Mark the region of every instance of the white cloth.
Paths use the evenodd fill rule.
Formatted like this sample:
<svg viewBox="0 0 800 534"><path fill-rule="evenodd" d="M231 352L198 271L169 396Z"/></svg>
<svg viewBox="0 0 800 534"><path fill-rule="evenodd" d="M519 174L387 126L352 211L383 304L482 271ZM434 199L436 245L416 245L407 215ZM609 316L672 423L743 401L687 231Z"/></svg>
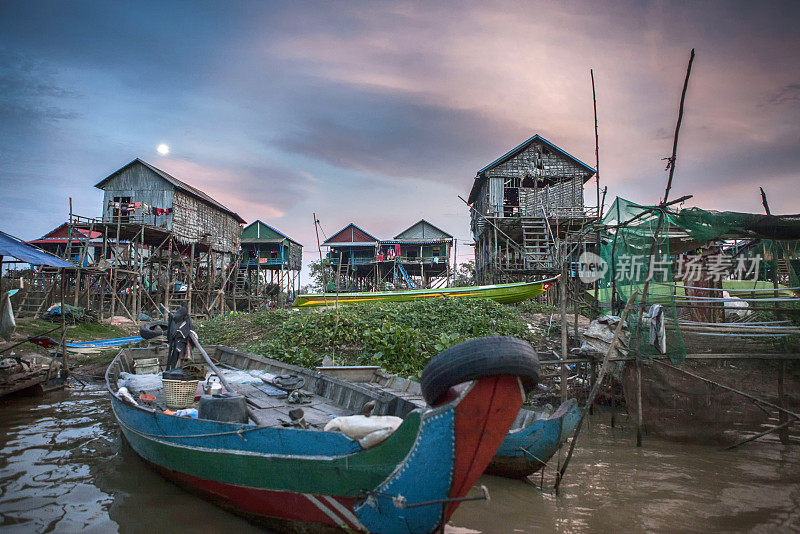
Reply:
<svg viewBox="0 0 800 534"><path fill-rule="evenodd" d="M5 292L0 299L0 337L4 338L5 340L10 341L16 325L11 302L10 297L16 290L12 292Z"/></svg>
<svg viewBox="0 0 800 534"><path fill-rule="evenodd" d="M660 354L666 354L666 343L665 320L664 311L662 306L658 304L653 304L649 311L649 321L650 325L649 332L649 342L658 350Z"/></svg>
<svg viewBox="0 0 800 534"><path fill-rule="evenodd" d="M402 419L395 416L374 416L355 415L347 416L337 417L328 422L324 428L324 431L339 431L352 439L359 440L364 437L373 432L384 430L388 430L389 434L402 424Z"/></svg>

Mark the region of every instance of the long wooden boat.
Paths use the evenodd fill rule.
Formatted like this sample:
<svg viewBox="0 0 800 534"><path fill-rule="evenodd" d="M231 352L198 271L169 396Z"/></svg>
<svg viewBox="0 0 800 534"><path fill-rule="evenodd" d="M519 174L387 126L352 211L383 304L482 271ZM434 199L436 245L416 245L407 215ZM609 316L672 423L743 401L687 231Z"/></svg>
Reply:
<svg viewBox="0 0 800 534"><path fill-rule="evenodd" d="M511 303L520 302L538 296L547 290L560 276L558 276L534 282L524 282L490 285L397 291L375 292L347 293L301 294L295 300L292 306L303 308L338 304L341 305L366 302L405 302L423 299L451 297L456 298L479 298L490 299L500 303Z"/></svg>
<svg viewBox="0 0 800 534"><path fill-rule="evenodd" d="M522 407L510 429L486 470L488 474L513 478L523 478L531 475L546 465L568 438L572 435L580 417L580 410L575 399L568 399L549 414L542 409L527 405ZM395 396L403 400L396 405L402 409L422 408L426 406L419 383L386 373L376 366L332 366L316 368L320 371L352 382L356 382L375 390ZM243 359L250 356L246 353L226 347L219 347L218 350L239 353ZM400 411L396 415L404 415Z"/></svg>
<svg viewBox="0 0 800 534"><path fill-rule="evenodd" d="M505 369L485 370L472 380L449 388L435 407L408 410L400 397L320 373L233 351L217 349L212 353L222 365L258 372L289 373L303 377L310 401L302 406L307 429L291 425L289 411L298 406L263 382L235 386L256 408L262 426L182 417L164 413L163 394L158 388L132 391L134 402L124 400L117 381L133 372L135 359L158 357L163 362L167 351L152 348L140 349L123 349L106 370L106 384L111 397L112 408L124 436L139 455L168 478L228 508L279 529L292 532L343 531L394 533L431 533L447 520L485 469L516 418L525 395L525 383L538 375L538 361L525 359L514 374ZM401 425L383 442L367 449L343 433L320 430L335 415L358 413L367 401L374 401L374 414L406 413ZM157 397L150 406L135 403L141 392Z"/></svg>

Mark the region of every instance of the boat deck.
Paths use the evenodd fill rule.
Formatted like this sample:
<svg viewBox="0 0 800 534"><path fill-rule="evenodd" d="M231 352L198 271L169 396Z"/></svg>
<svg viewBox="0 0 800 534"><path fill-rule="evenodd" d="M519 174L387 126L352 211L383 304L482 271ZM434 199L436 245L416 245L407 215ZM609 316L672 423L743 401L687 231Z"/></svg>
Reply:
<svg viewBox="0 0 800 534"><path fill-rule="evenodd" d="M246 397L250 407L263 425L278 427L291 425L290 410L302 407L305 421L309 427L322 429L332 418L360 413L365 404L371 401L375 401L374 415L395 415L404 416L413 409L424 405L422 397L412 391L401 397L394 392L390 394L376 384L353 383L315 371L302 368L224 347L215 347L211 353L233 388ZM115 390L121 384L116 381L122 372L133 374L135 360L158 357L163 364L167 352L162 348L124 349L116 367L109 367L109 386ZM152 407L167 410L163 390L156 375L134 375L138 377L149 376L151 383L138 386L134 384L129 389L137 401L142 393L157 397ZM288 392L268 383L275 375L296 375L306 380L300 391L304 402L292 402ZM227 374L244 371L252 376L243 383Z"/></svg>

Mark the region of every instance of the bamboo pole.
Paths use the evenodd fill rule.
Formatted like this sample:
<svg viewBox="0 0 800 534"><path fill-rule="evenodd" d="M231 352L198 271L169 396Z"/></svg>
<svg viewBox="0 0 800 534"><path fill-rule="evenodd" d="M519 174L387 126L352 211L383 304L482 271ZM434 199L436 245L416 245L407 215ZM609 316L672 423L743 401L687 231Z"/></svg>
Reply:
<svg viewBox="0 0 800 534"><path fill-rule="evenodd" d="M625 320L633 302L638 294L635 290L629 297L621 316L619 323L617 324L612 342L603 360L597 380L593 385L588 398L575 429L567 456L564 463L558 471L554 488L557 493L565 472L571 459L582 426L590 407L593 403L594 399L605 376L610 358L619 340Z"/></svg>
<svg viewBox="0 0 800 534"><path fill-rule="evenodd" d="M778 390L778 403L782 408L786 409L786 403L784 387L786 368L786 361L782 360L779 365ZM779 437L782 444L789 444L789 438L788 429L789 421L786 413L782 411L778 412L779 418L779 423L783 427L779 429Z"/></svg>
<svg viewBox="0 0 800 534"><path fill-rule="evenodd" d="M669 175L664 197L663 203L666 204L672 184L672 181L676 163L676 156L679 134L683 116L685 99L692 66L695 55L695 50L691 49L690 58L688 63L686 75L682 91L679 108L679 112L675 130L673 145L672 154L668 161Z"/></svg>
<svg viewBox="0 0 800 534"><path fill-rule="evenodd" d="M194 265L195 247L195 243L191 242L190 249L189 268L187 272L187 309L190 316L191 316L192 306L192 293L194 278Z"/></svg>
<svg viewBox="0 0 800 534"><path fill-rule="evenodd" d="M224 375L216 366L200 343L196 332L193 330L189 332L192 343L200 352L206 363L218 377L227 391L236 393L237 392L227 380ZM248 415L260 426L266 426L266 424L248 404L247 409ZM243 396L247 399L246 395Z"/></svg>
<svg viewBox="0 0 800 534"><path fill-rule="evenodd" d="M641 362L637 360L635 363L636 371L636 401L637 405L636 418L636 447L642 447L642 429L643 425L642 406L642 383Z"/></svg>
<svg viewBox="0 0 800 534"><path fill-rule="evenodd" d="M566 361L567 357L568 342L567 337L566 290L567 277L566 268L562 263L562 275L559 281L559 295L560 305L561 327L561 359ZM566 402L567 398L567 379L568 369L566 364L562 364L560 369L561 377L560 375L561 403Z"/></svg>
<svg viewBox="0 0 800 534"><path fill-rule="evenodd" d="M327 289L327 271L324 264L319 237L319 221L316 217L315 211L313 214L314 222L315 232L319 255L320 260L320 268L322 276L323 284L322 291L326 306L328 305L326 293Z"/></svg>
<svg viewBox="0 0 800 534"><path fill-rule="evenodd" d="M66 379L69 375L68 358L66 347L66 309L65 298L66 278L64 268L60 269L61 275L61 300L60 304L61 312L61 334L60 345L62 353L62 378Z"/></svg>

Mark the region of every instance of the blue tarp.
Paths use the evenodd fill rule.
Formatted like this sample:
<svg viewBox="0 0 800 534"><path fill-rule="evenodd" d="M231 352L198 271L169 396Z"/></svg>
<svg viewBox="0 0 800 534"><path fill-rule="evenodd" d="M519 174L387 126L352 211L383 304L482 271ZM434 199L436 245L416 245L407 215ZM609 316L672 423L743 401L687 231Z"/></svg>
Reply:
<svg viewBox="0 0 800 534"><path fill-rule="evenodd" d="M75 266L71 263L25 243L20 240L1 231L0 232L0 255L7 257L13 257L17 259L28 263L32 265L41 265L64 268L74 268Z"/></svg>
<svg viewBox="0 0 800 534"><path fill-rule="evenodd" d="M142 341L144 339L139 336L133 336L129 337L119 338L80 342L69 342L65 344L69 348L94 348L113 347L125 345Z"/></svg>

